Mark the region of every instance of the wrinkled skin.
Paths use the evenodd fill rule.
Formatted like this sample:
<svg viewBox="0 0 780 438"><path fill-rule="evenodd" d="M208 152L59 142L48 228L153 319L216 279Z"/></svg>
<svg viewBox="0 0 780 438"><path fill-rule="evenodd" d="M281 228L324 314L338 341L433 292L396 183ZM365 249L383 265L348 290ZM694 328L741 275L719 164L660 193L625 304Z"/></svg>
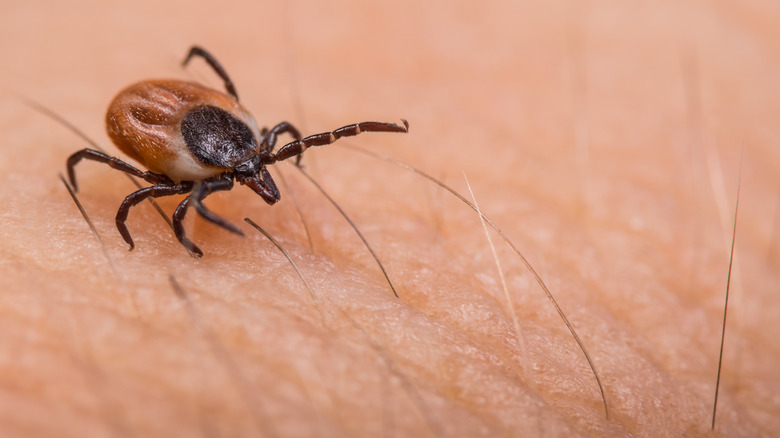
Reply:
<svg viewBox="0 0 780 438"><path fill-rule="evenodd" d="M778 324L780 271L778 75L778 9L766 1L740 6L664 2L640 5L617 2L497 2L493 5L404 2L382 6L346 1L319 6L222 2L219 6L151 2L54 4L38 1L0 5L2 99L0 103L0 236L0 430L4 436L499 436L672 436L709 434L740 149L744 145L739 230L716 436L768 436L780 428ZM600 370L612 416L607 422L594 379L580 351L522 263L494 238L512 303L508 304L477 214L411 173L333 145L304 155L304 165L348 211L374 246L402 297L396 300L358 239L323 197L289 165L275 166L287 179L280 204L270 207L244 186L206 200L212 210L241 226L248 237L236 237L192 215L187 232L207 253L200 261L189 256L149 204L134 208L127 222L137 247L129 253L112 223L119 203L135 188L123 175L93 162L79 164L80 197L106 247L102 250L58 179L68 154L87 145L66 129L22 103L13 93L23 93L60 113L112 152L101 125L106 105L117 91L134 81L158 77L193 78L219 87L220 81L200 62L183 72L177 65L193 42L205 46L226 66L244 103L262 125L288 120L308 134L363 120L411 121L409 135L366 134L350 142L414 165L444 179L468 197L462 174L468 176L481 207L519 246L559 300ZM312 297L280 252L242 221L247 215L271 232L291 254L312 288ZM314 244L310 249L290 192L301 206ZM169 215L179 198L159 202Z"/></svg>

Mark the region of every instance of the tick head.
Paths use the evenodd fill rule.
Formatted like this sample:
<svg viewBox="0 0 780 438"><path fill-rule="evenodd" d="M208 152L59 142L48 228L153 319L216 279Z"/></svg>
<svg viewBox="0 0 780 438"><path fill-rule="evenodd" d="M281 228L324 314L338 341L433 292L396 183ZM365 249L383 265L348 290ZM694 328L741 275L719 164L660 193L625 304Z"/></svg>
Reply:
<svg viewBox="0 0 780 438"><path fill-rule="evenodd" d="M234 167L235 177L239 183L246 185L262 197L268 204L272 205L280 200L280 193L274 181L259 156L256 155Z"/></svg>

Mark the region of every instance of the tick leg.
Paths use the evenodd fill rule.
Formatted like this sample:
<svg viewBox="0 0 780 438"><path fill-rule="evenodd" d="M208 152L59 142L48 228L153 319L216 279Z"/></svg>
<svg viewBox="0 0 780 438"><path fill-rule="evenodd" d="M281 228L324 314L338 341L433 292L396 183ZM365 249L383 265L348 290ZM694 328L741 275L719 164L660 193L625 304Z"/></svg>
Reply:
<svg viewBox="0 0 780 438"><path fill-rule="evenodd" d="M174 212L172 220L175 235L181 244L197 257L202 257L203 253L191 240L186 237L186 233L182 222L186 214L191 203L200 215L211 222L223 227L232 232L244 236L243 232L232 224L218 216L206 208L202 202L204 198L215 191L230 190L233 186L233 175L222 175L222 176L202 181L194 186L193 193L182 201Z"/></svg>
<svg viewBox="0 0 780 438"><path fill-rule="evenodd" d="M296 141L303 139L298 129L288 122L282 122L273 127L270 131L265 131L261 148L262 150L271 153L276 143L278 136L285 133L289 133Z"/></svg>
<svg viewBox="0 0 780 438"><path fill-rule="evenodd" d="M203 200L212 193L218 191L224 191L232 189L234 184L232 175L228 176L222 176L211 179L207 179L196 185L191 196L193 206L200 215L211 222L224 228L236 234L243 236L244 234L240 229L226 220L218 216L212 212L203 204Z"/></svg>
<svg viewBox="0 0 780 438"><path fill-rule="evenodd" d="M116 225L123 238L130 246L131 251L134 247L134 243L125 223L131 208L149 197L155 198L187 193L191 191L193 186L191 182L183 182L173 185L160 185L143 188L127 196L121 205L117 213L116 220Z"/></svg>
<svg viewBox="0 0 780 438"><path fill-rule="evenodd" d="M192 196L191 194L181 202L173 214L173 226L175 235L179 241L189 252L197 257L202 257L203 254L202 250L186 237L186 233L182 224L184 218L188 209L190 200Z"/></svg>
<svg viewBox="0 0 780 438"><path fill-rule="evenodd" d="M239 100L233 83L224 69L214 56L199 46L192 46L187 56L181 65L186 66L192 57L196 55L202 57L223 80L226 89L229 94L234 97L237 102Z"/></svg>
<svg viewBox="0 0 780 438"><path fill-rule="evenodd" d="M263 136L263 143L261 146L261 150L270 154L272 152L277 140L278 135L285 133L289 133L295 141L300 141L302 137L298 129L288 122L282 122L275 126ZM299 154L296 160L296 165L300 165L301 157Z"/></svg>
<svg viewBox="0 0 780 438"><path fill-rule="evenodd" d="M330 144L343 137L355 136L363 132L395 132L404 133L408 132L408 121L402 120L403 126L395 124L378 122L363 122L342 127L331 132L327 132L313 135L307 137L287 144L280 148L278 152L263 160L264 164L269 164L287 159L292 157L299 156L307 149L314 146L322 146Z"/></svg>
<svg viewBox="0 0 780 438"><path fill-rule="evenodd" d="M76 181L74 168L77 163L83 159L86 159L107 164L112 168L125 172L129 174L143 179L152 184L170 186L174 184L172 180L164 175L148 171L144 172L123 161L96 150L90 149L83 149L71 155L67 161L68 174L70 182L75 191L79 191Z"/></svg>

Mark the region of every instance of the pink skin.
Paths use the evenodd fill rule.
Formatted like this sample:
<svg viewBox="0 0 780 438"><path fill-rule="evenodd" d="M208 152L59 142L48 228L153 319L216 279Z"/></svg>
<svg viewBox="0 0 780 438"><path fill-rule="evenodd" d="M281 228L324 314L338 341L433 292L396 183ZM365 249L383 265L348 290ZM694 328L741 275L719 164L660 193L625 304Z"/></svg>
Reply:
<svg viewBox="0 0 780 438"><path fill-rule="evenodd" d="M0 193L0 334L0 430L19 436L61 436L64 429L87 437L112 433L146 436L264 435L297 436L664 435L707 434L709 427L740 145L745 146L737 250L717 431L730 436L769 435L780 428L778 327L780 270L777 67L780 62L777 10L769 6L647 4L639 7L618 2L536 2L529 6L405 2L383 5L346 1L315 6L272 4L168 5L145 1L128 4L96 2L87 8L64 4L8 4L0 14L3 98L0 102L0 163L4 189ZM208 208L242 227L247 237L237 237L192 215L186 222L189 236L207 253L201 261L190 258L152 207L140 205L127 220L137 248L130 253L112 223L118 205L134 187L120 173L94 163L79 164L80 197L106 246L102 250L57 178L69 154L87 145L13 96L20 92L59 112L115 154L104 133L103 113L114 94L132 82L158 77L194 79L219 88L221 81L200 61L183 72L178 65L191 43L201 43L226 66L244 103L261 125L293 121L305 135L368 119L411 122L410 134L364 134L349 142L418 166L466 194L464 171L482 208L526 254L564 308L602 373L612 417L606 421L594 378L568 332L520 261L495 239L522 337L520 342L485 237L475 213L410 173L333 145L305 153L304 165L362 228L393 279L401 299L395 299L364 247L331 206L289 165L280 166L309 226L314 248L310 250L287 189L273 208L244 186L208 198ZM277 249L241 220L248 216L271 232L291 254L312 287L314 300ZM171 288L171 274L189 299L184 302ZM169 215L179 198L160 201Z"/></svg>

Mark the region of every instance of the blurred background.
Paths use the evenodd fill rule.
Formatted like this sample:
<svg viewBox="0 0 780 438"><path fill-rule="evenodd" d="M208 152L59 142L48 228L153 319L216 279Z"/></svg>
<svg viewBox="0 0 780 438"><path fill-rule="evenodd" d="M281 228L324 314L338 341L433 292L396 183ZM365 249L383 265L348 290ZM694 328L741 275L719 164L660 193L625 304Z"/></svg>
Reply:
<svg viewBox="0 0 780 438"><path fill-rule="evenodd" d="M780 84L780 6L775 2L634 1L460 2L254 1L0 2L0 285L0 434L7 436L233 436L266 435L296 436L707 435L709 430L738 177L742 180L729 327L716 436L771 436L780 426L780 349L778 345L780 242ZM197 223L192 233L212 257L194 264L150 208L132 212L130 224L138 249L128 254L113 227L114 210L132 188L123 177L92 164L79 167L83 201L107 244L102 253L57 178L69 154L87 145L65 128L23 103L21 96L45 104L115 154L104 133L103 120L108 102L122 87L146 78L171 77L222 85L200 61L183 71L179 63L192 43L208 48L229 71L242 102L263 126L287 120L311 134L361 120L410 121L409 136L360 136L357 144L411 164L448 183L468 197L465 173L483 210L521 247L571 317L601 372L612 415L608 422L589 366L521 262L504 248L498 248L513 301L507 304L480 224L474 213L411 174L337 147L306 154L305 164L361 225L397 281L403 305L387 296L387 287L337 214L292 170L285 171L314 232L314 252L308 247L292 206L268 208L243 189L209 199L213 209L238 223L245 214L259 219L289 246L317 286L342 300L319 303L334 322L326 334L318 332L317 314L284 260L258 236L242 241ZM170 291L169 273L179 278L200 306L196 317ZM345 307L367 332L369 341L339 316ZM296 290L296 298L249 289L265 283L273 290ZM512 323L516 314L526 349ZM339 283L341 273L358 278Z"/></svg>

